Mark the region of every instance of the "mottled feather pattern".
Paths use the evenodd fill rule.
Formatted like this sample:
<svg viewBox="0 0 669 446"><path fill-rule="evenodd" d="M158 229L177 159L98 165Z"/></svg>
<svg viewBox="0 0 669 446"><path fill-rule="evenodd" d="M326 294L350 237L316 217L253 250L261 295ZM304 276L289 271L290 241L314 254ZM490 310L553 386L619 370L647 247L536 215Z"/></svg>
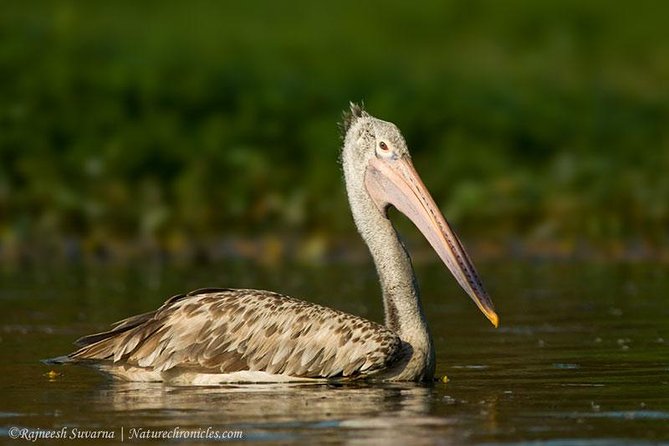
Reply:
<svg viewBox="0 0 669 446"><path fill-rule="evenodd" d="M400 355L402 343L398 336L385 327L353 315L272 292L246 289L206 289L171 298L157 310L120 321L108 332L88 336L77 341L83 347L69 356L74 361L112 363L116 366L138 367L157 372L183 370L201 373L227 373L250 370L306 378L365 378L387 369Z"/></svg>

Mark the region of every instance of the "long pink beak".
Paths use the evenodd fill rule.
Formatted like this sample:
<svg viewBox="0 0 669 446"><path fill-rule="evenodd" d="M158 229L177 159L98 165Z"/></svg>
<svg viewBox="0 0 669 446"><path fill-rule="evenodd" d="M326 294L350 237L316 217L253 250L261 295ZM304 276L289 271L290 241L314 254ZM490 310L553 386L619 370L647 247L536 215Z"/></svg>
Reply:
<svg viewBox="0 0 669 446"><path fill-rule="evenodd" d="M492 303L470 259L459 240L438 208L407 156L396 159L374 158L370 161L365 174L365 185L370 195L380 210L384 213L391 204L409 218L423 234L462 287L496 328L499 320Z"/></svg>

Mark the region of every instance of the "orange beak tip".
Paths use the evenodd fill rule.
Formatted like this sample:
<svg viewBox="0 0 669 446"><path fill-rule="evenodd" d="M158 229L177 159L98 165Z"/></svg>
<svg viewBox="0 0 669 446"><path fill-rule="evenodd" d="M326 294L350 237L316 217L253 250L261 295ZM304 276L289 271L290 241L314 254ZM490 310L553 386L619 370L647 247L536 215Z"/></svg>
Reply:
<svg viewBox="0 0 669 446"><path fill-rule="evenodd" d="M499 318L497 314L496 313L492 313L488 315L487 314L488 318L495 328L498 328L499 322Z"/></svg>

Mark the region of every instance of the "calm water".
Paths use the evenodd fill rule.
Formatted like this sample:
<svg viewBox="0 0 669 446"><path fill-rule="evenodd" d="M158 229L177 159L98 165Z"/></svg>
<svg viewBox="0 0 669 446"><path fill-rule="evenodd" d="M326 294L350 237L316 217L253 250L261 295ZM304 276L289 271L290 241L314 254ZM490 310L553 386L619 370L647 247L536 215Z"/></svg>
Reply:
<svg viewBox="0 0 669 446"><path fill-rule="evenodd" d="M170 295L204 286L253 286L282 291L380 321L381 305L372 268L365 265L267 268L227 261L224 265L194 268L153 265L123 269L104 265L56 270L5 268L0 274L1 393L2 441L13 445L22 441L10 439L11 426L51 429L109 430L127 442L132 429L181 430L197 429L242 430L245 439L269 443L340 444L463 444L532 444L569 445L656 444L669 441L669 269L668 265L535 263L482 264L479 268L501 316L500 329L492 328L441 265L418 266L426 311L435 338L439 376L448 375L449 382L430 385L259 385L195 388L178 388L154 384L114 383L89 370L75 367L52 368L39 363L39 359L70 352L72 340L131 314L153 309ZM45 440L41 444L72 443ZM96 440L100 444L114 444L112 440Z"/></svg>

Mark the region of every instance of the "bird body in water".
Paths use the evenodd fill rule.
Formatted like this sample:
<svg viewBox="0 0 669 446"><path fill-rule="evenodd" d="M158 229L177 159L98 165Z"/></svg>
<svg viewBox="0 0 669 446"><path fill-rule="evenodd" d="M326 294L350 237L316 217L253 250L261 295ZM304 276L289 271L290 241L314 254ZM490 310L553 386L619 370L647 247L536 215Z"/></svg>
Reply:
<svg viewBox="0 0 669 446"><path fill-rule="evenodd" d="M387 215L388 207L393 206L408 217L424 235L459 283L496 327L499 319L468 255L442 215L414 168L404 139L395 124L375 118L353 103L343 122L344 142L341 156L348 198L356 225L372 256L379 276L385 312L385 324L381 325L350 314L269 291L246 289L208 288L172 297L156 310L119 321L108 331L83 337L76 342L79 349L68 355L46 361L50 363L72 363L92 366L116 378L133 381L159 381L177 384L198 384L343 380L428 381L433 379L435 364L434 346L421 304L418 287L409 256Z"/></svg>

